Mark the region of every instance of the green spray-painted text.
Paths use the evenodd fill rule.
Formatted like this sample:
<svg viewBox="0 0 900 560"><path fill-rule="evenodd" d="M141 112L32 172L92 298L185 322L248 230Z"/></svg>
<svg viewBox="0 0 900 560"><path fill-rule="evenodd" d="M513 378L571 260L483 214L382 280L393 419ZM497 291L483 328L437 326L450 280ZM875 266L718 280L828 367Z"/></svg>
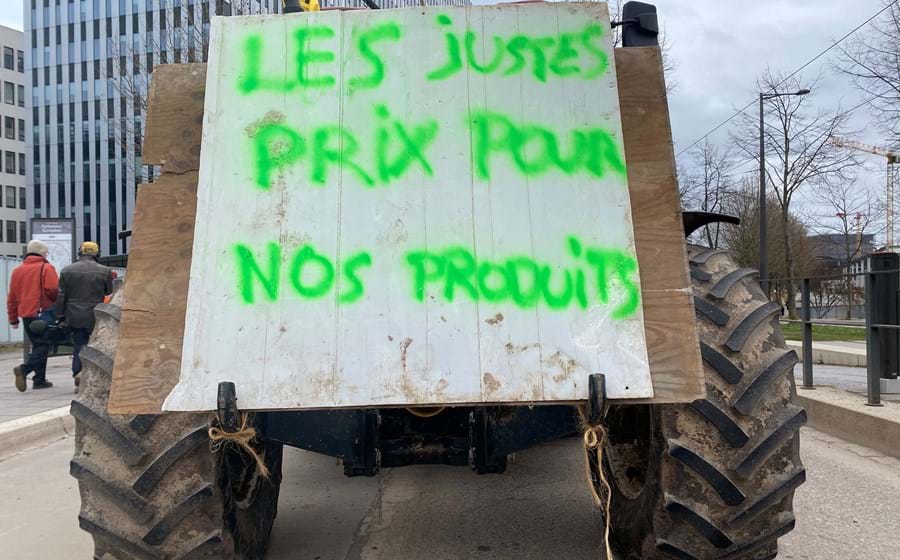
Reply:
<svg viewBox="0 0 900 560"><path fill-rule="evenodd" d="M494 35L488 38L471 31L460 34L451 29L453 22L449 16L442 14L437 16L437 22L441 28L447 29L445 36L447 59L442 66L428 73L428 80L443 80L453 76L468 67L481 74L518 75L528 71L540 82L546 82L549 74L562 78L576 76L586 79L592 79L603 75L609 68L608 56L597 40L604 36L603 28L595 23L588 24L579 32L564 32L557 35L533 36L522 34L505 37ZM477 45L484 45L484 60L478 60Z"/></svg>
<svg viewBox="0 0 900 560"><path fill-rule="evenodd" d="M407 125L402 121L393 119L385 106L380 105L375 107L376 128L372 136L374 140L363 145L370 148L370 153L361 153L362 146L356 135L346 127L335 125L318 126L305 134L280 122L268 122L254 128L251 134L255 166L254 183L263 190L269 189L278 173L291 166L297 165L308 155L308 178L313 184L324 185L329 183L331 169L346 170L367 187L389 183L402 177L414 167L419 167L426 176L432 176L433 170L426 156L426 151L437 135L439 125L433 120L426 120L419 124ZM364 166L361 161L372 162Z"/></svg>
<svg viewBox="0 0 900 560"><path fill-rule="evenodd" d="M432 298L454 303L461 298L498 304L512 304L522 309L543 307L556 311L615 303L611 317L619 319L634 315L640 304L636 259L621 250L585 246L576 238L571 236L566 239L567 265L543 262L528 256L514 256L493 260L478 259L469 248L454 246L433 250L416 250L407 252L400 266L407 267L412 299L422 302ZM255 252L243 243L235 246L238 294L243 302L251 304L261 301L277 302L286 283L300 299L313 300L334 296L337 285L342 285L336 301L343 305L359 301L366 293L363 271L374 264L370 252L360 251L339 263L307 244L287 256L280 244L271 242L263 250Z"/></svg>
<svg viewBox="0 0 900 560"><path fill-rule="evenodd" d="M563 146L557 133L548 128L532 124L518 123L500 113L487 110L480 110L471 112L472 146L475 172L481 179L489 179L491 175L491 165L494 155L506 156L523 175L540 175L554 168L568 175L583 171L598 178L605 176L609 171L622 175L626 174L624 158L613 136L607 131L601 128L574 129L570 131L570 141L567 149Z"/></svg>

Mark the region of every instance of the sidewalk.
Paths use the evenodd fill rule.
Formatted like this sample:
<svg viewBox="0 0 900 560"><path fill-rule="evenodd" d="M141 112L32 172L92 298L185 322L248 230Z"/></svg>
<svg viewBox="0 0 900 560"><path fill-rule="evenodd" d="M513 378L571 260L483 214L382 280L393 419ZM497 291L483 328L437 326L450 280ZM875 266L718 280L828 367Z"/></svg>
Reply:
<svg viewBox="0 0 900 560"><path fill-rule="evenodd" d="M856 367L828 365L813 363L813 381L815 386L828 386L864 396L867 394L867 372L865 367ZM794 368L794 376L799 392L803 390L800 387L802 383L802 363L797 363ZM900 394L891 394L883 393L881 396L883 401L895 401L900 402Z"/></svg>
<svg viewBox="0 0 900 560"><path fill-rule="evenodd" d="M55 384L53 388L34 391L31 387L32 383L29 375L28 391L21 393L14 387L13 367L22 362L22 353L20 349L0 351L0 423L6 422L69 405L74 396L74 385L71 375L71 357L67 356L52 358L48 361L47 379Z"/></svg>
<svg viewBox="0 0 900 560"><path fill-rule="evenodd" d="M814 364L823 364L864 368L866 364L866 346L865 342L845 341L836 341L818 342L814 340L812 343L813 359ZM787 340L788 347L794 349L802 359L802 341Z"/></svg>

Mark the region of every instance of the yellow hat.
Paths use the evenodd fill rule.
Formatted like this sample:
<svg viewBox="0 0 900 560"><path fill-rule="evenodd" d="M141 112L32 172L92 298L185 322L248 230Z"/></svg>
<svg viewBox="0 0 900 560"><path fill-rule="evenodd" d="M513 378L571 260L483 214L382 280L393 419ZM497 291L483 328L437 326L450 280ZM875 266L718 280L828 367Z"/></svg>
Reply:
<svg viewBox="0 0 900 560"><path fill-rule="evenodd" d="M86 241L82 243L80 250L80 254L95 255L99 255L100 251L98 244L90 241Z"/></svg>

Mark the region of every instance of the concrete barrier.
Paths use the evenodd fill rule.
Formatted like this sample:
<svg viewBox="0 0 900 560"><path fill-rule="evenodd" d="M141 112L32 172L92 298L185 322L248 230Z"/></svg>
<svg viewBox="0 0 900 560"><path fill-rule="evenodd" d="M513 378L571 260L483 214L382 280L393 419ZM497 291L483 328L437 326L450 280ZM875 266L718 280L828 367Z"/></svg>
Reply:
<svg viewBox="0 0 900 560"><path fill-rule="evenodd" d="M865 349L858 349L832 345L825 343L813 342L813 362L818 364L857 367L866 367L866 354ZM787 341L787 346L795 350L802 360L802 344L798 341Z"/></svg>
<svg viewBox="0 0 900 560"><path fill-rule="evenodd" d="M798 389L797 402L807 410L809 426L841 438L853 443L871 448L883 454L900 459L900 403L886 401L882 407L867 407L864 398L856 394L829 387L819 387L814 390Z"/></svg>
<svg viewBox="0 0 900 560"><path fill-rule="evenodd" d="M69 406L60 408L5 422L0 424L0 460L33 448L41 446L75 434L75 420L69 413Z"/></svg>

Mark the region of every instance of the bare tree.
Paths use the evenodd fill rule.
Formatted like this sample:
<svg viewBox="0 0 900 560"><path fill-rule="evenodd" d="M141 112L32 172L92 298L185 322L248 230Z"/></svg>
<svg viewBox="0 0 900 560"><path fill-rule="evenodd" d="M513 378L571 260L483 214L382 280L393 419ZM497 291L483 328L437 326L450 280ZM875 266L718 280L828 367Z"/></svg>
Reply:
<svg viewBox="0 0 900 560"><path fill-rule="evenodd" d="M825 234L820 243L827 245L822 252L835 253L838 261L833 268L836 274L848 274L850 265L862 257L867 256L864 252L866 236L880 233L885 229L881 218L884 214L883 203L855 181L823 182L816 191L813 199L822 211L812 219L818 233ZM846 275L835 287L839 287L840 294L847 304L846 319L851 319L851 312L858 290L853 278Z"/></svg>
<svg viewBox="0 0 900 560"><path fill-rule="evenodd" d="M848 136L846 128L849 115L842 110L829 111L810 108L808 96L776 96L765 101L768 117L764 142L766 151L766 179L778 203L783 231L787 231L791 216L791 206L798 191L805 186L849 179L858 163L852 151L835 146L831 141L832 136ZM749 158L759 159L759 125L755 115L744 114L737 130L732 136L735 145ZM786 235L781 238L784 263L786 306L790 315L795 316L795 288L793 279L798 271L795 261L796 250L792 245L792 236ZM764 92L800 90L802 79L798 76L787 79L775 73L767 72L758 81L758 90Z"/></svg>
<svg viewBox="0 0 900 560"><path fill-rule="evenodd" d="M857 33L849 41L846 47L840 47L840 55L836 65L840 71L849 76L854 86L872 99L871 103L878 117L877 123L894 138L893 142L900 146L900 4L893 0L882 0L888 6L886 11L870 25L865 33Z"/></svg>
<svg viewBox="0 0 900 560"><path fill-rule="evenodd" d="M770 289L774 299L784 303L789 298L786 279L790 277L785 266L783 238L789 237L794 256L793 262L796 275L810 275L816 266L814 248L809 238L806 226L799 218L792 213L786 222L782 219L780 205L774 194L770 194L767 201L768 258L769 262ZM757 268L760 259L759 246L758 176L752 173L743 177L723 200L722 211L740 218L740 225L723 225L720 234L720 247L730 250L742 267Z"/></svg>
<svg viewBox="0 0 900 560"><path fill-rule="evenodd" d="M208 26L212 12L221 15L240 15L253 13L259 6L252 0L235 0L228 5L219 0L213 6L207 2L190 3L186 0L160 0L158 8L142 14L149 32L139 35L113 37L108 40L107 55L102 72L115 93L113 103L120 104L117 119L115 106L111 112L108 106L103 106L111 135L110 140L114 140L122 158L128 166L136 166L142 151L143 127L147 110L149 80L155 67L161 64L206 62L209 44ZM143 179L153 179L158 170L149 169ZM140 171L136 169L136 179L142 179Z"/></svg>
<svg viewBox="0 0 900 560"><path fill-rule="evenodd" d="M843 282L839 279L832 279L828 277L834 275L841 269L836 269L823 261L818 261L812 271L810 282L810 293L811 305L818 319L825 318L832 309L838 304L845 299L843 293L844 289Z"/></svg>
<svg viewBox="0 0 900 560"><path fill-rule="evenodd" d="M727 199L735 189L731 173L735 164L729 149L722 151L717 146L710 144L707 140L704 144L696 146L688 152L692 171L681 171L679 175L680 179L680 192L683 206L709 212L721 212ZM708 247L715 248L719 247L721 227L727 227L717 223L706 226L699 232Z"/></svg>
<svg viewBox="0 0 900 560"><path fill-rule="evenodd" d="M210 17L210 5L206 3L189 4L183 0L161 1L158 10L149 12L145 15L147 28L152 31L139 35L113 37L108 40L107 57L103 66L103 74L115 95L108 100L104 110L110 133L110 143L114 143L123 164L135 171L135 181L153 180L159 171L151 166L137 166L142 153L143 127L146 117L150 76L158 64L200 62L206 60L208 45L207 25Z"/></svg>

